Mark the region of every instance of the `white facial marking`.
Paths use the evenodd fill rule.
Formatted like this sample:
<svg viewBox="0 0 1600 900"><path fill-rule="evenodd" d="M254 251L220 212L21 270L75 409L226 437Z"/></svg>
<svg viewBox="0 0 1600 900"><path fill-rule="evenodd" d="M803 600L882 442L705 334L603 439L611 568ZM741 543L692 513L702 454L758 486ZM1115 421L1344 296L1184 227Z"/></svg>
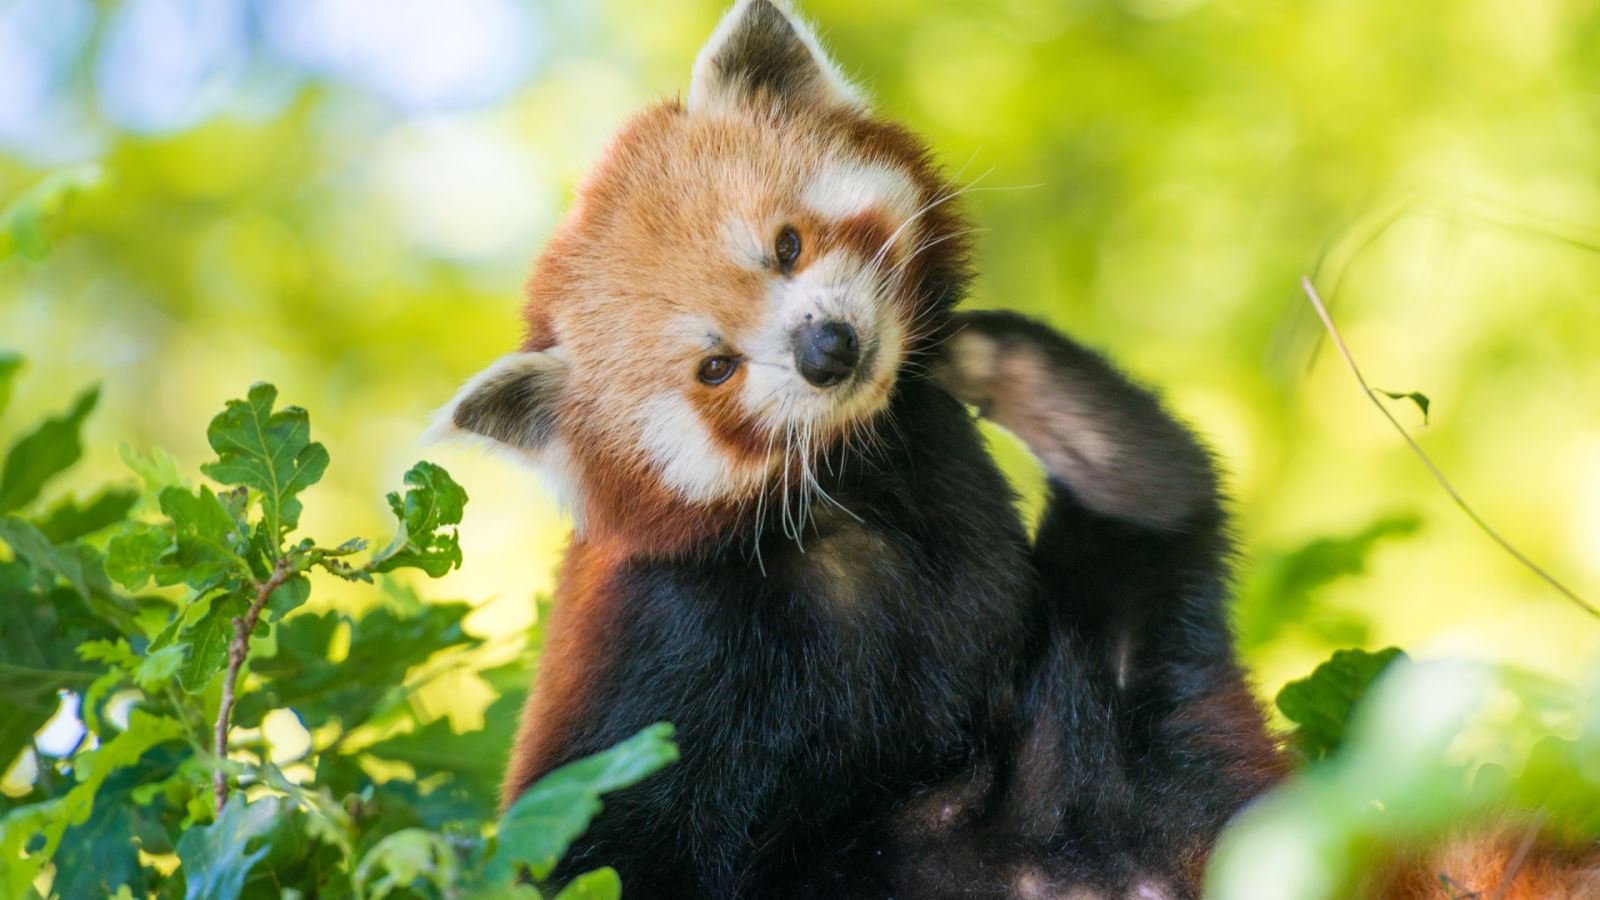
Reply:
<svg viewBox="0 0 1600 900"><path fill-rule="evenodd" d="M707 351L716 350L722 343L721 328L712 317L699 315L681 315L675 317L668 322L663 331L664 335L686 348Z"/></svg>
<svg viewBox="0 0 1600 900"><path fill-rule="evenodd" d="M907 174L897 167L875 162L833 160L824 164L803 189L801 199L806 206L821 216L831 219L845 219L872 210L883 210L901 221L915 212L918 193L915 185Z"/></svg>
<svg viewBox="0 0 1600 900"><path fill-rule="evenodd" d="M636 412L640 426L639 446L660 473L665 484L691 503L709 503L746 490L765 473L740 467L726 454L718 450L707 427L686 397L674 389L656 394L640 406Z"/></svg>
<svg viewBox="0 0 1600 900"><path fill-rule="evenodd" d="M750 271L764 271L767 267L768 261L767 257L770 239L753 225L745 216L736 213L729 216L723 225L722 231L725 249L730 257L743 268Z"/></svg>
<svg viewBox="0 0 1600 900"><path fill-rule="evenodd" d="M861 271L864 262L843 251L826 254L792 277L770 281L766 297L767 309L758 330L741 338L740 349L749 361L741 398L746 413L778 430L791 426L828 428L861 419L884 401L903 354L903 327L888 302ZM850 324L859 334L863 350L863 365L870 365L850 387L822 389L805 382L796 369L792 335L809 317L814 321L840 320Z"/></svg>

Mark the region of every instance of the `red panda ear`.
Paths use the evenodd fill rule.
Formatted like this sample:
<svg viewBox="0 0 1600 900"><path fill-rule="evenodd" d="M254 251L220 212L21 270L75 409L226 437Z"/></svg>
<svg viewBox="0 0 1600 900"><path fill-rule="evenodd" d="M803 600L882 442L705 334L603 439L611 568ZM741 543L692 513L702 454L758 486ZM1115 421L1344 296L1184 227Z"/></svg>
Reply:
<svg viewBox="0 0 1600 900"><path fill-rule="evenodd" d="M567 380L567 365L564 354L558 347L545 351L511 353L502 357L468 382L442 411L434 428L436 432L461 431L477 435L516 450L535 453L548 447L556 438L559 424L558 411Z"/></svg>
<svg viewBox="0 0 1600 900"><path fill-rule="evenodd" d="M790 108L841 106L864 109L865 103L858 91L845 80L835 63L825 54L812 30L786 10L783 0L741 0L728 12L696 59L687 102L689 113L725 113L762 105Z"/></svg>

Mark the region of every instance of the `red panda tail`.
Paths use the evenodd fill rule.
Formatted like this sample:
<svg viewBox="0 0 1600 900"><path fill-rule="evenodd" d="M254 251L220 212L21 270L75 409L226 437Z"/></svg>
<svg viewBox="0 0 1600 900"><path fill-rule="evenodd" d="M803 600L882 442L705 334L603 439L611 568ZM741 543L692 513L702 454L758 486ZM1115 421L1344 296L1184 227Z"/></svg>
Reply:
<svg viewBox="0 0 1600 900"><path fill-rule="evenodd" d="M1369 875L1358 896L1386 900L1593 900L1600 897L1600 843L1567 841L1535 825L1502 823L1483 831L1458 835L1396 856L1386 865Z"/></svg>

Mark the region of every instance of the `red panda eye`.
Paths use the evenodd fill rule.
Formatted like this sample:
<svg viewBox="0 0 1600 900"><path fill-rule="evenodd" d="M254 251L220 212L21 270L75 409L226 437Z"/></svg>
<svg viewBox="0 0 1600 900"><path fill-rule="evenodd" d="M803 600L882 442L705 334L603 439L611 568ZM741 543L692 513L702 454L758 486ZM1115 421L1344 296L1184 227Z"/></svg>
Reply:
<svg viewBox="0 0 1600 900"><path fill-rule="evenodd" d="M710 385L718 385L724 382L734 373L738 365L738 361L735 357L721 356L715 356L704 359L699 368L698 377L701 382Z"/></svg>
<svg viewBox="0 0 1600 900"><path fill-rule="evenodd" d="M781 268L788 269L794 265L801 253L801 242L797 231L791 226L784 226L779 232L776 239L774 249L777 260Z"/></svg>

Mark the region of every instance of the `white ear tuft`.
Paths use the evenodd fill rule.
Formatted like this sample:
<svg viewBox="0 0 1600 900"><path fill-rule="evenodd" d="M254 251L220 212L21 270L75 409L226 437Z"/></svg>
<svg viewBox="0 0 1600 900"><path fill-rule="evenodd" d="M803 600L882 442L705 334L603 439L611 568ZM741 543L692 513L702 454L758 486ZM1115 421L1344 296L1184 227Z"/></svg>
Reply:
<svg viewBox="0 0 1600 900"><path fill-rule="evenodd" d="M463 433L471 434L519 451L538 452L556 438L559 399L566 382L567 365L563 354L557 348L547 351L510 353L502 357L470 380L437 415L423 438L432 441Z"/></svg>
<svg viewBox="0 0 1600 900"><path fill-rule="evenodd" d="M861 93L844 78L837 65L824 53L814 32L805 23L788 11L782 0L739 0L722 20L696 59L686 106L691 113L729 113L763 103L782 108L842 106L863 110L867 107Z"/></svg>

